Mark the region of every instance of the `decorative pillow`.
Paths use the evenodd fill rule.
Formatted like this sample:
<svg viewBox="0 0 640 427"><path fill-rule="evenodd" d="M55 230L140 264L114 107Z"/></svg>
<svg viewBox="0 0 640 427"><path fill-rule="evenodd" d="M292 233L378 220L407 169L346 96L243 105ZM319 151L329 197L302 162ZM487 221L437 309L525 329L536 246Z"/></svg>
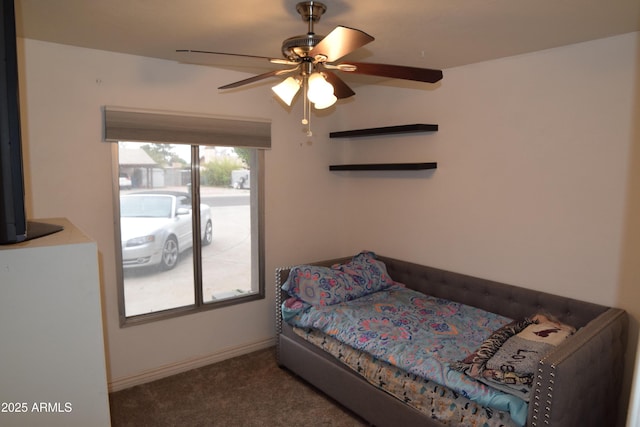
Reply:
<svg viewBox="0 0 640 427"><path fill-rule="evenodd" d="M451 367L468 375L475 378L480 378L486 367L486 364L507 340L518 333L523 330L528 326L533 323L533 320L527 318L520 320L515 320L495 331L484 341L476 351L472 353L460 362L452 362Z"/></svg>
<svg viewBox="0 0 640 427"><path fill-rule="evenodd" d="M538 315L533 318L537 322L530 325L514 336L508 339L487 363L486 368L494 370L499 370L503 372L513 372L522 375L533 374L541 357L568 337L575 332L575 328L550 319L542 315Z"/></svg>
<svg viewBox="0 0 640 427"><path fill-rule="evenodd" d="M542 314L538 314L530 318L512 322L496 331L473 353L461 362L455 362L451 364L452 368L463 372L489 385L527 400L530 392L534 373L539 360L550 350L559 344L570 335L575 332L575 328L561 323L548 316Z"/></svg>
<svg viewBox="0 0 640 427"><path fill-rule="evenodd" d="M374 253L366 251L353 257L349 263L343 264L337 264L330 267L324 267L308 265L300 265L291 269L287 280L282 287L290 296L295 297L309 304L324 306L351 300L392 286L394 282L389 276L383 262L377 260Z"/></svg>
<svg viewBox="0 0 640 427"><path fill-rule="evenodd" d="M480 381L494 388L515 396L519 397L528 403L533 381L533 374L520 375L514 372L503 372L499 370L485 369L482 374L482 378L479 378Z"/></svg>

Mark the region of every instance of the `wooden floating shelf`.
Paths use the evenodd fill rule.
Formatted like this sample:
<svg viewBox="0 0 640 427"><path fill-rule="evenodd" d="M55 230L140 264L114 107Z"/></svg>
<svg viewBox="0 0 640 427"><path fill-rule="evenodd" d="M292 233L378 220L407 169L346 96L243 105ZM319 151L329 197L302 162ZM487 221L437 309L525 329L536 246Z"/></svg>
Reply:
<svg viewBox="0 0 640 427"><path fill-rule="evenodd" d="M329 171L388 171L395 170L400 171L437 169L437 162L428 162L426 163L393 163L371 164L356 164L334 165L329 166Z"/></svg>
<svg viewBox="0 0 640 427"><path fill-rule="evenodd" d="M411 124L409 125L402 125L382 127L352 130L333 132L329 134L329 138L340 138L353 137L368 136L390 134L415 133L416 132L431 132L438 131L438 124Z"/></svg>

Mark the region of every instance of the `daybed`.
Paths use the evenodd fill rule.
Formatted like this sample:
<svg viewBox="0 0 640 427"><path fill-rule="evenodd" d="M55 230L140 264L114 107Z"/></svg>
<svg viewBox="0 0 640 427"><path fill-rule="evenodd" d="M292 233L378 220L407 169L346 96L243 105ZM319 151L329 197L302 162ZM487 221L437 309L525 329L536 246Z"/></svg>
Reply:
<svg viewBox="0 0 640 427"><path fill-rule="evenodd" d="M543 356L537 363L528 401L523 408L527 426L555 426L559 427L615 425L619 408L618 400L621 388L627 332L627 315L623 310L599 305L412 263L370 253L382 264L391 280L429 296L455 302L514 320L526 318L538 313L544 313L567 325L575 327L575 332ZM378 379L364 379L357 371L361 371L360 361L350 367L342 363L344 349L336 356L329 355L322 347L328 340L322 339L323 344L310 342L300 328L295 328L282 319L282 303L291 296L280 288L285 284L293 267L284 267L276 269L277 309L277 356L279 365L290 370L375 426L395 426L490 425L515 425L507 412L483 407L465 396L436 384L407 374L412 380L423 381L422 392L429 388L432 410L419 410L405 402L410 402L412 398L383 391L381 385L388 378L377 372ZM343 266L353 260L349 257L308 264L315 266ZM455 406L453 418L447 420L441 416ZM485 422L479 423L474 414L483 412ZM439 396L448 397L445 403L439 402ZM469 355L461 353L460 360Z"/></svg>

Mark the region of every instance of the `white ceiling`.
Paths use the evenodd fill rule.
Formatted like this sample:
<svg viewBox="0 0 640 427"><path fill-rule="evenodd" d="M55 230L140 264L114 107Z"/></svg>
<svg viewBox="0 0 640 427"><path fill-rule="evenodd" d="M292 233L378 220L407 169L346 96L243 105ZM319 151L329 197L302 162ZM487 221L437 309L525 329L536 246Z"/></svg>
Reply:
<svg viewBox="0 0 640 427"><path fill-rule="evenodd" d="M636 31L640 31L640 0L324 0L328 10L314 29L317 34L328 34L337 24L357 28L373 36L376 40L346 57L352 60L442 69ZM214 55L178 54L175 49L210 50L280 58L280 47L284 38L307 33L307 26L296 11L296 0L16 0L17 35L27 38L130 54L187 62L202 63L247 71L270 70L271 65L258 60Z"/></svg>

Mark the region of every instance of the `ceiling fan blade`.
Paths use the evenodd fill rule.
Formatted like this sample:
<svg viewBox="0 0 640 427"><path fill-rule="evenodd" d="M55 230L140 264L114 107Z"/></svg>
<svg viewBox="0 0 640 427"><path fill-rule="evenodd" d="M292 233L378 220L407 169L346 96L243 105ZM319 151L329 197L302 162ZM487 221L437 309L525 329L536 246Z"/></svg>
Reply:
<svg viewBox="0 0 640 427"><path fill-rule="evenodd" d="M238 87L258 81L271 77L282 75L298 70L299 66L292 69L280 70L276 70L257 75L246 79L229 84L220 87L217 89L229 89Z"/></svg>
<svg viewBox="0 0 640 427"><path fill-rule="evenodd" d="M328 71L323 71L327 81L334 87L334 94L338 99L342 99L350 97L356 94L342 79L340 79L335 73Z"/></svg>
<svg viewBox="0 0 640 427"><path fill-rule="evenodd" d="M343 26L338 26L320 41L308 54L310 57L315 58L319 55L326 57L326 62L332 62L371 42L374 38L363 31Z"/></svg>
<svg viewBox="0 0 640 427"><path fill-rule="evenodd" d="M287 59L273 58L267 57L254 55L242 54L222 52L209 51L199 50L183 49L179 49L175 52L184 53L198 53L218 55L234 56L239 57L253 58L257 59L266 60L272 63L279 64L289 65L293 65L297 64L296 62L285 60Z"/></svg>
<svg viewBox="0 0 640 427"><path fill-rule="evenodd" d="M341 68L342 71L358 74L372 75L400 79L417 81L430 83L434 83L442 79L443 75L441 70L430 69L395 65L368 63L350 62L347 64L356 66L356 70L351 70L347 68Z"/></svg>

